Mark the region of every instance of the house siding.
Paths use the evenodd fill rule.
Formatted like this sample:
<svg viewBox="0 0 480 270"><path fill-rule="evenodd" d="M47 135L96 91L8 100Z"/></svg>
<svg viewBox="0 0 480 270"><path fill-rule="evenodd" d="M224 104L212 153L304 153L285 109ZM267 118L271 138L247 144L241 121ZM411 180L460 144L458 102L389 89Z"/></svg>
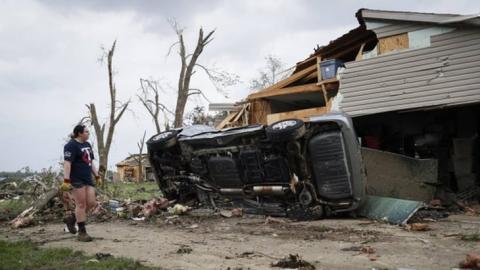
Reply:
<svg viewBox="0 0 480 270"><path fill-rule="evenodd" d="M377 38L380 38L395 35L404 33L423 29L428 27L429 26L410 23L398 23L396 24L392 24L375 28L371 28L371 30L374 30L377 36Z"/></svg>
<svg viewBox="0 0 480 270"><path fill-rule="evenodd" d="M412 49L383 55L363 60L346 63L346 69L341 77L339 92L344 96L340 108L352 116L358 116L398 110L403 110L442 105L447 106L480 102L480 30L457 30L437 35L431 37L431 46L426 48Z"/></svg>

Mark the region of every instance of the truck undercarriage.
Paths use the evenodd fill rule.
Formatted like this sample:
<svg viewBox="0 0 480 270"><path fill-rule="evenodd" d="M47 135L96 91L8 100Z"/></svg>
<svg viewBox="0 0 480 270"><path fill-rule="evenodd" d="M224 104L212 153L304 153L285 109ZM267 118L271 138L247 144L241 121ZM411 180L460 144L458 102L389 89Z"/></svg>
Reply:
<svg viewBox="0 0 480 270"><path fill-rule="evenodd" d="M358 144L349 118L342 114L332 114L312 118L307 124L297 119L283 120L268 126L257 125L223 130L195 126L163 132L152 137L147 143L149 158L154 169L159 186L169 200L176 200L180 202L193 198L214 204L217 199L228 198L255 213L274 215L285 215L295 218L318 218L344 212L350 213L357 209L363 200L364 194L365 177Z"/></svg>

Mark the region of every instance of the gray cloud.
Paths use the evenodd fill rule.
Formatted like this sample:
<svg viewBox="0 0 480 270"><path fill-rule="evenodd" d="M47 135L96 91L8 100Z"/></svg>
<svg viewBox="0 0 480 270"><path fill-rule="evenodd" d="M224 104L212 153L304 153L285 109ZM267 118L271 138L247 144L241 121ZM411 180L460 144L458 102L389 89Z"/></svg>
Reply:
<svg viewBox="0 0 480 270"><path fill-rule="evenodd" d="M175 86L178 69L178 59L175 53L166 58L167 49L175 40L175 36L167 22L168 18L175 17L186 29L187 40L190 44L195 41L198 28L216 29L215 39L206 49L199 61L208 65L214 65L239 75L244 83L230 89L230 100L217 93L206 77L199 72L193 79L193 86L203 88L211 101L236 101L249 93L247 83L263 65L263 57L268 54L275 54L290 66L308 56L316 44L325 44L357 25L354 14L361 7L383 9L437 12L462 13L466 14L480 11L478 1L434 1L405 1L389 2L377 0L367 1L352 0L331 2L309 0L301 1L248 0L244 1L138 1L116 0L100 1L8 0L3 2L0 11L0 103L1 148L0 170L15 170L28 164L35 170L53 165L61 158L63 141L75 122L87 113L84 104L95 101L104 120L108 106L106 67L97 61L101 53L100 46L109 47L115 38L119 41L114 61L116 72L116 81L119 94L122 100L130 98L134 101L131 110L119 124L110 159L112 166L127 155L136 151L135 143L147 129L147 134L153 134L153 125L135 98L139 88L138 79L142 77L161 78L165 82ZM162 99L167 104L174 105L175 92L169 89ZM189 102L190 109L195 104L207 105L205 101L197 98Z"/></svg>

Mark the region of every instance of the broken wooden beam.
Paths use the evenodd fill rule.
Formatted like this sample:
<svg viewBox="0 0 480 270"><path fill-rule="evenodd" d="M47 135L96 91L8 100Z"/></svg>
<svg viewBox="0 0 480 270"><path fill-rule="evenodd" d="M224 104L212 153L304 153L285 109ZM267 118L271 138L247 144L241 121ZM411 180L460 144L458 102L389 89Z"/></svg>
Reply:
<svg viewBox="0 0 480 270"><path fill-rule="evenodd" d="M315 92L321 92L323 88L322 83L329 91L329 87L326 85L333 84L338 84L338 80L335 78L331 78L333 79L326 80L319 83L313 83L290 87L278 89L274 89L262 91L251 95L248 98L251 100L262 98L266 98L276 96L296 94L302 93Z"/></svg>
<svg viewBox="0 0 480 270"><path fill-rule="evenodd" d="M282 80L271 86L259 91L259 92L249 95L247 99L250 100L258 98L257 95L261 95L261 93L265 92L269 92L281 89L297 81L298 80L302 79L314 72L316 72L317 67L315 66L317 65L313 65L297 73L293 74L289 77L283 80Z"/></svg>

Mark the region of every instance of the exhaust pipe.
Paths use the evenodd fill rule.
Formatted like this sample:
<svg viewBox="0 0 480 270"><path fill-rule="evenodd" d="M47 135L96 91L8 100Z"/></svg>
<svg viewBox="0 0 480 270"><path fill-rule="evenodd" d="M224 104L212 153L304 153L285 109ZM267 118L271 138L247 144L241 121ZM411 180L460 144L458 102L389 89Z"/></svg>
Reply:
<svg viewBox="0 0 480 270"><path fill-rule="evenodd" d="M243 189L239 188L221 188L223 189L219 189L219 193L225 195L242 195L243 193Z"/></svg>
<svg viewBox="0 0 480 270"><path fill-rule="evenodd" d="M289 187L285 186L254 186L253 188L253 192L254 194L263 195L285 195L290 189Z"/></svg>

